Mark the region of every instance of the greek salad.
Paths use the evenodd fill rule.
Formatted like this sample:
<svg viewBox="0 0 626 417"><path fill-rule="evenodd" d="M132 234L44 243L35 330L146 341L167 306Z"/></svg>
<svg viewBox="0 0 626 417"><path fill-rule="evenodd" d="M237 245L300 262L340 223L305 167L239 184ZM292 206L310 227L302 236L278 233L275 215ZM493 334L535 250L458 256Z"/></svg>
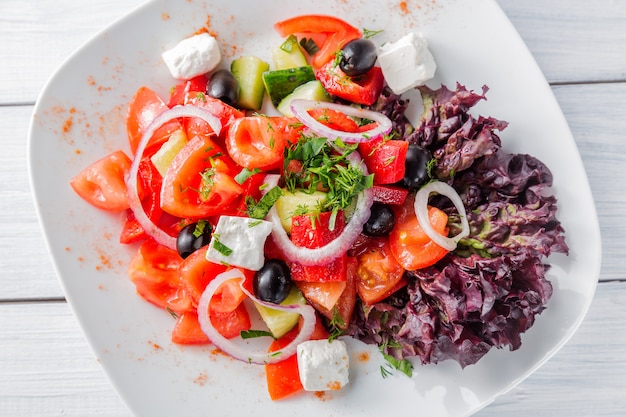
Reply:
<svg viewBox="0 0 626 417"><path fill-rule="evenodd" d="M173 317L172 342L178 344L212 344L235 359L265 367L269 397L275 401L303 391L339 390L349 384L349 358L344 336L377 345L389 365L381 369L382 374L399 371L410 376L415 362L426 364L452 359L464 367L475 363L493 347L519 349L522 334L531 327L552 295L546 259L553 252L568 253L564 231L556 216L557 202L550 190L552 175L543 163L530 155L505 153L498 133L508 126L503 120L470 114L473 106L486 98L487 86L477 93L460 84L433 89L426 86L438 67L425 39L415 32L383 45L376 42L377 31L357 28L341 19L324 15L301 15L275 23L274 29L284 40L271 48L271 63L251 54L224 60L215 37L206 31L197 32L163 53L162 60L176 81L166 98L146 86L139 87L128 106L126 125L130 152L118 150L91 164L69 181L75 193L98 209L125 214L118 241L137 248L127 272L139 295ZM416 124L407 118L408 99L404 93L419 90L425 109ZM245 342L250 339L267 338L267 347ZM259 316L261 327L250 317Z"/></svg>

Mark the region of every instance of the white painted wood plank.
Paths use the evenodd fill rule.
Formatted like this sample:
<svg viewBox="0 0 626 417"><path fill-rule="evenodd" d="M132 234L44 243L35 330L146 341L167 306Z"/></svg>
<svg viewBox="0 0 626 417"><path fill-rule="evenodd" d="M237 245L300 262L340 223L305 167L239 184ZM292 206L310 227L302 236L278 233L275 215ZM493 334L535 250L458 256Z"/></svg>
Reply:
<svg viewBox="0 0 626 417"><path fill-rule="evenodd" d="M553 89L575 138L588 176L595 202L601 229L603 258L601 276L601 280L614 280L626 278L625 270L624 249L626 242L626 221L624 217L626 204L626 138L626 83L609 84L557 86Z"/></svg>
<svg viewBox="0 0 626 417"><path fill-rule="evenodd" d="M552 0L548 2L539 0L526 1L512 0L497 0L528 46L549 81L561 83L565 82L622 80L626 80L626 2L619 0L597 0L592 2L583 0Z"/></svg>
<svg viewBox="0 0 626 417"><path fill-rule="evenodd" d="M14 106L12 107L0 107L0 126L3 126L2 151L0 155L0 282L0 300L12 299L64 297L47 250L36 214L30 187L27 169L27 133L29 120L33 109L32 106Z"/></svg>
<svg viewBox="0 0 626 417"><path fill-rule="evenodd" d="M0 415L37 417L58 416L93 417L97 416L130 417L130 413L114 392L83 338L68 306L64 303L46 303L18 304L0 304L0 338L2 345L0 352ZM623 376L626 372L626 283L601 283L588 316L570 342L545 365L520 385L477 414L477 417L518 417L523 414L545 417L619 417L626 408L626 380Z"/></svg>
<svg viewBox="0 0 626 417"><path fill-rule="evenodd" d="M516 26L550 81L563 82L586 80L605 80L626 79L626 16L626 2L613 0L598 0L591 3L585 0L555 0L547 4L540 0L497 0ZM87 2L72 0L58 0L53 3L42 0L23 2L19 0L3 0L0 5L0 54L3 64L0 68L0 103L33 102L47 79L69 54L103 28L143 2L142 0L100 0Z"/></svg>
<svg viewBox="0 0 626 417"><path fill-rule="evenodd" d="M67 56L98 32L112 22L144 2L144 0L102 0L94 1L58 0L51 2L44 0L33 0L25 2L20 0L1 0L0 6L0 56L3 64L0 68L0 103L33 102L46 81Z"/></svg>

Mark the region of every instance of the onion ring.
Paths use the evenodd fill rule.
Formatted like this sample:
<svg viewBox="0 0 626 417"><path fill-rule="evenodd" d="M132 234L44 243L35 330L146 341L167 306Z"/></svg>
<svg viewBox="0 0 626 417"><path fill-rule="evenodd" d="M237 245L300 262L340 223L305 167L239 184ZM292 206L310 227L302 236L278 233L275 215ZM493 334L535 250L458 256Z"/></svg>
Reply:
<svg viewBox="0 0 626 417"><path fill-rule="evenodd" d="M415 198L414 207L415 212L420 225L426 234L436 243L440 246L450 251L454 250L461 239L469 235L470 231L469 225L465 208L460 196L458 194L455 189L446 183L439 181L433 181L422 187L417 193ZM444 236L435 231L430 223L428 213L428 201L431 193L436 193L447 197L451 200L459 214L463 230L453 237Z"/></svg>
<svg viewBox="0 0 626 417"><path fill-rule="evenodd" d="M324 246L314 249L296 246L291 240L281 223L280 218L275 207L271 207L266 219L272 222L272 236L276 244L281 250L288 260L306 266L323 265L332 261L347 252L358 237L371 214L371 207L373 203L373 194L372 189L366 189L358 195L354 213L339 236ZM353 151L347 158L351 165L361 170L367 176L367 170L358 153ZM278 184L278 177L267 175L265 182L270 186L265 189L269 189Z"/></svg>
<svg viewBox="0 0 626 417"><path fill-rule="evenodd" d="M152 221L145 212L138 194L137 180L138 170L143 154L148 143L158 128L170 121L182 117L196 117L200 118L208 123L216 134L218 135L222 127L220 120L206 109L190 105L181 106L179 105L165 111L158 115L148 126L141 139L138 144L126 183L130 208L136 219L147 234L160 244L176 251L176 238L169 235L155 224Z"/></svg>
<svg viewBox="0 0 626 417"><path fill-rule="evenodd" d="M291 104L291 109L295 117L299 119L304 125L321 137L325 137L330 141L340 138L344 143L363 143L388 134L392 128L392 123L390 119L383 114L366 109L343 105L341 104L308 100L300 99L294 99ZM377 126L365 132L347 132L338 130L331 128L317 120L308 113L308 109L325 108L339 111L350 116L371 120L377 123Z"/></svg>
<svg viewBox="0 0 626 417"><path fill-rule="evenodd" d="M309 339L314 330L316 322L316 314L314 308L307 304L285 305L279 305L265 302L258 299L243 286L245 277L241 270L235 268L219 274L207 285L198 302L198 318L201 329L213 344L221 350L235 359L245 362L263 365L280 362L295 354L297 350L297 345ZM243 346L234 342L220 334L211 322L209 314L209 304L214 294L221 284L232 279L239 279L241 288L246 295L256 303L272 309L288 312L294 312L300 314L303 319L302 327L294 340L277 352L249 351Z"/></svg>

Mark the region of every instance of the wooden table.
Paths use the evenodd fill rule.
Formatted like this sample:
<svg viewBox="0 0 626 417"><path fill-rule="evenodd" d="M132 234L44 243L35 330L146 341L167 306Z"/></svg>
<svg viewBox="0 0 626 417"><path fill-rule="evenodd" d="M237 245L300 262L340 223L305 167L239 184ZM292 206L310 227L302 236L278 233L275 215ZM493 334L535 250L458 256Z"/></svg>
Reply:
<svg viewBox="0 0 626 417"><path fill-rule="evenodd" d="M89 1L1 0L0 5L0 123L3 131L0 163L0 416L131 416L129 412L113 390L89 348L66 302L46 249L36 217L26 169L26 142L29 119L37 96L46 80L67 55L98 31L139 4L142 0L105 0ZM519 31L548 79L571 127L589 177L598 212L603 241L603 264L597 292L589 314L572 340L543 367L517 387L477 414L482 417L497 416L626 416L626 264L624 260L626 225L626 79L626 0L553 0L549 2L538 0L498 0L501 6Z"/></svg>

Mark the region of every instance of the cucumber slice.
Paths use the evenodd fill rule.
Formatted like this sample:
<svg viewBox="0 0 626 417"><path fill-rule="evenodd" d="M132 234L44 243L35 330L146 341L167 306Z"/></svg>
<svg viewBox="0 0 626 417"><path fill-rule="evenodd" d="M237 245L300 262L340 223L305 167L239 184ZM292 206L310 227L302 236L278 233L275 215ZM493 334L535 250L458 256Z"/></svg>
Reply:
<svg viewBox="0 0 626 417"><path fill-rule="evenodd" d="M254 303L255 306L264 322L275 338L279 338L283 336L297 324L300 316L298 313L292 312L286 312L273 309ZM294 285L286 298L280 305L306 304L306 300L298 288Z"/></svg>
<svg viewBox="0 0 626 417"><path fill-rule="evenodd" d="M239 84L240 92L239 90L238 106L245 109L256 110L260 109L262 105L263 97L265 90L263 79L263 73L269 70L269 64L256 56L241 56L231 62L231 72Z"/></svg>
<svg viewBox="0 0 626 417"><path fill-rule="evenodd" d="M318 205L326 199L326 193L319 191L315 191L312 193L307 193L303 191L297 191L293 193L285 191L281 197L276 201L275 205L281 224L287 233L291 233L292 218L295 213L305 211L315 212Z"/></svg>
<svg viewBox="0 0 626 417"><path fill-rule="evenodd" d="M281 100L294 91L296 87L308 82L315 80L315 75L312 67L307 65L301 67L263 72L263 81L267 92L274 106L277 106Z"/></svg>
<svg viewBox="0 0 626 417"><path fill-rule="evenodd" d="M290 107L291 103L294 99L304 99L317 101L330 102L331 98L324 88L322 84L319 80L313 80L299 86L290 94L281 100L276 109L282 114L289 117L294 117Z"/></svg>
<svg viewBox="0 0 626 417"><path fill-rule="evenodd" d="M298 43L297 39L294 35L290 35L281 45L272 50L272 57L274 65L277 70L301 67L308 65L307 61Z"/></svg>

